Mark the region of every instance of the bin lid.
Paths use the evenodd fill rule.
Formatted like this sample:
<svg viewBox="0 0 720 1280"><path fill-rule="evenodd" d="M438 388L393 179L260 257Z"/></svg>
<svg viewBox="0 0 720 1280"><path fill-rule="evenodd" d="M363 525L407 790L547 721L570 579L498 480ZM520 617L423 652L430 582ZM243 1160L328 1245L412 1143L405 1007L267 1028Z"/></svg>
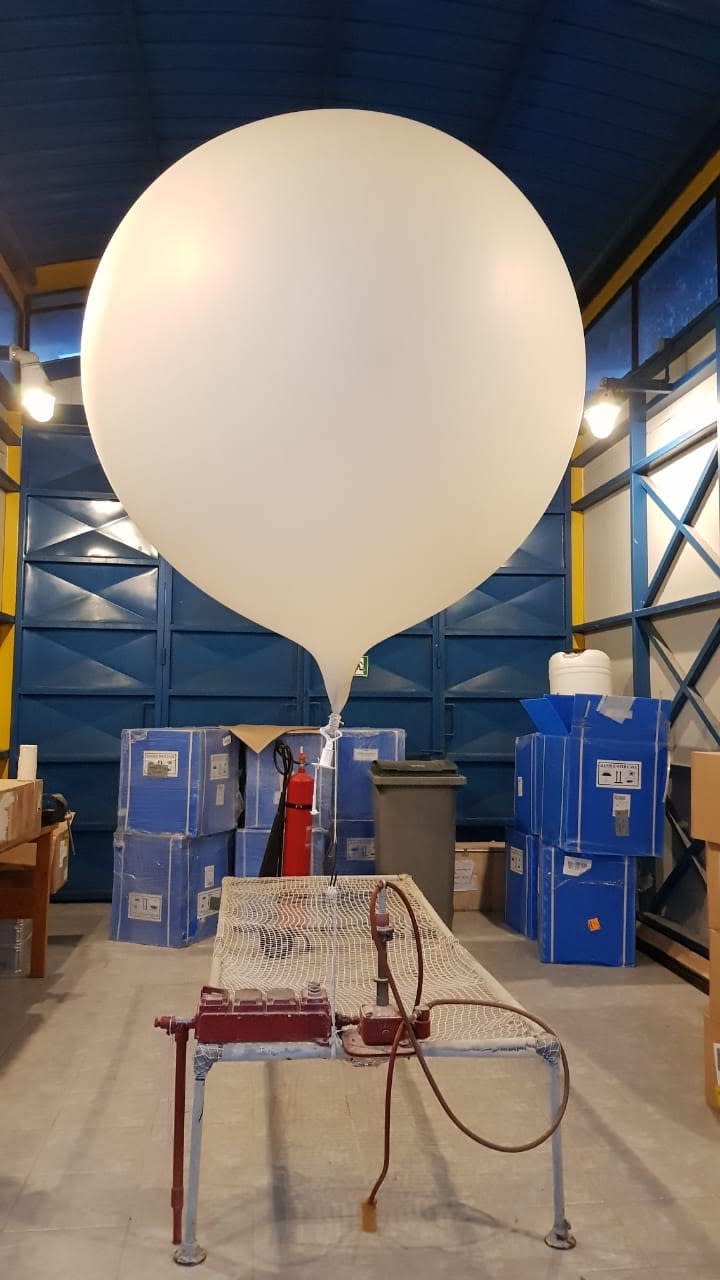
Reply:
<svg viewBox="0 0 720 1280"><path fill-rule="evenodd" d="M458 767L454 762L447 759L431 759L427 760L378 760L371 762L371 781L377 786L405 785L456 786L463 785L466 779L458 773Z"/></svg>

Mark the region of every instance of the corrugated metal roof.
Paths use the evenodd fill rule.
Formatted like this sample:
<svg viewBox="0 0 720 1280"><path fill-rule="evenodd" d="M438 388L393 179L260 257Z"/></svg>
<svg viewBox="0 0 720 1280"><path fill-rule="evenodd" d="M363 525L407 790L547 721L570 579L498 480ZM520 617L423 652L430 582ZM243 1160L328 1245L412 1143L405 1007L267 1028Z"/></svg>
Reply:
<svg viewBox="0 0 720 1280"><path fill-rule="evenodd" d="M8 225L5 246L11 259L23 252L32 264L98 256L126 209L155 175L194 146L231 127L269 114L318 106L373 108L410 116L446 130L491 158L522 188L548 222L578 280L595 264L610 240L639 215L660 180L669 180L720 124L720 4L715 0L379 0L26 0L0 23L1 68L0 207Z"/></svg>

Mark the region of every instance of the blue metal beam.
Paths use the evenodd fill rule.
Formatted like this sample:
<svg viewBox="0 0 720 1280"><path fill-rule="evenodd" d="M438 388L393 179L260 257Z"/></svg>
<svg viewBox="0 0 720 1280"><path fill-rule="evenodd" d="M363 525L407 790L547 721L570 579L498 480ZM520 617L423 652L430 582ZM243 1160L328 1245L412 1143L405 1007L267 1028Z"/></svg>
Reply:
<svg viewBox="0 0 720 1280"><path fill-rule="evenodd" d="M669 515L676 527L655 571L640 607L652 605L659 591L665 583L681 551L685 541L689 543L720 577L720 564L712 552L697 539L691 527L698 514L718 471L718 450L714 450L707 461L679 519L674 515L647 481L641 478L640 482L661 508L664 514Z"/></svg>
<svg viewBox="0 0 720 1280"><path fill-rule="evenodd" d="M633 613L631 637L632 649L634 694L649 698L651 691L649 646L647 633L637 615L638 609L642 607L647 589L648 560L647 549L647 496L644 488L645 480L633 471L639 460L646 455L646 442L645 399L641 393L631 393L630 398L630 465L632 473L630 481L631 594L631 606Z"/></svg>
<svg viewBox="0 0 720 1280"><path fill-rule="evenodd" d="M692 612L720 606L720 591L680 599L642 608L636 611L636 616L649 619ZM572 630L579 634L589 634L629 626L632 620L633 613L629 611L625 613L610 616L576 625Z"/></svg>
<svg viewBox="0 0 720 1280"><path fill-rule="evenodd" d="M676 684L679 692L683 692L685 697L716 743L720 748L720 721L707 706L703 698L693 688L688 685L687 680L676 667L665 643L655 629L652 623L645 621L644 625L649 640L669 673ZM675 714L679 714L679 706Z"/></svg>
<svg viewBox="0 0 720 1280"><path fill-rule="evenodd" d="M697 683L702 676L710 662L720 646L720 618L714 625L691 665L685 678L685 685L696 689ZM673 722L687 699L686 690L683 688L677 692L672 703L670 717Z"/></svg>

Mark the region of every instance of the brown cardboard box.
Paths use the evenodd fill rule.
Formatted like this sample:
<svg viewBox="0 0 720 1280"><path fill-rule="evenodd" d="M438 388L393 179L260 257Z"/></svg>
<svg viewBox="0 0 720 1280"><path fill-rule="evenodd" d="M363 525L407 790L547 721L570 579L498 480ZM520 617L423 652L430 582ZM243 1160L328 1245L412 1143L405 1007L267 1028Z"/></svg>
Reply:
<svg viewBox="0 0 720 1280"><path fill-rule="evenodd" d="M708 933L709 959L709 990L710 1010L713 1017L720 1019L720 930L709 928Z"/></svg>
<svg viewBox="0 0 720 1280"><path fill-rule="evenodd" d="M482 911L488 913L502 912L504 905L505 877L505 845L500 842L456 843L455 852L455 877L453 906L455 911Z"/></svg>
<svg viewBox="0 0 720 1280"><path fill-rule="evenodd" d="M712 1016L709 1010L704 1013L704 1056L705 1094L707 1105L715 1111L720 1111L720 1018Z"/></svg>
<svg viewBox="0 0 720 1280"><path fill-rule="evenodd" d="M4 846L20 841L32 841L39 835L41 825L42 781L23 781L0 779L0 851Z"/></svg>
<svg viewBox="0 0 720 1280"><path fill-rule="evenodd" d="M720 845L708 842L706 846L705 853L707 900L707 917L708 927L712 930L720 930Z"/></svg>
<svg viewBox="0 0 720 1280"><path fill-rule="evenodd" d="M50 893L54 894L64 887L68 877L70 848L70 825L74 817L74 813L68 813L66 822L59 824L53 833L52 842L50 885Z"/></svg>
<svg viewBox="0 0 720 1280"><path fill-rule="evenodd" d="M691 797L690 830L692 838L720 844L720 752L701 752L693 751L691 755Z"/></svg>

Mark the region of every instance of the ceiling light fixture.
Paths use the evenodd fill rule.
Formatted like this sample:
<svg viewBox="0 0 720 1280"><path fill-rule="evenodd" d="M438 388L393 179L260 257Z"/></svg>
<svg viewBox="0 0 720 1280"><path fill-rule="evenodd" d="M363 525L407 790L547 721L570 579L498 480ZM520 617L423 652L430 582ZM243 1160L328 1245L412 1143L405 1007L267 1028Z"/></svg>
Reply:
<svg viewBox="0 0 720 1280"><path fill-rule="evenodd" d="M674 387L667 376L661 380L649 380L642 384L629 382L624 379L608 378L601 379L599 387L587 400L584 417L591 432L597 439L605 439L610 436L621 414L624 400L630 392L666 395L673 391Z"/></svg>
<svg viewBox="0 0 720 1280"><path fill-rule="evenodd" d="M37 355L13 344L7 347L0 347L0 359L14 361L20 367L20 397L22 406L35 421L44 423L50 421L54 414L56 399L44 369Z"/></svg>

